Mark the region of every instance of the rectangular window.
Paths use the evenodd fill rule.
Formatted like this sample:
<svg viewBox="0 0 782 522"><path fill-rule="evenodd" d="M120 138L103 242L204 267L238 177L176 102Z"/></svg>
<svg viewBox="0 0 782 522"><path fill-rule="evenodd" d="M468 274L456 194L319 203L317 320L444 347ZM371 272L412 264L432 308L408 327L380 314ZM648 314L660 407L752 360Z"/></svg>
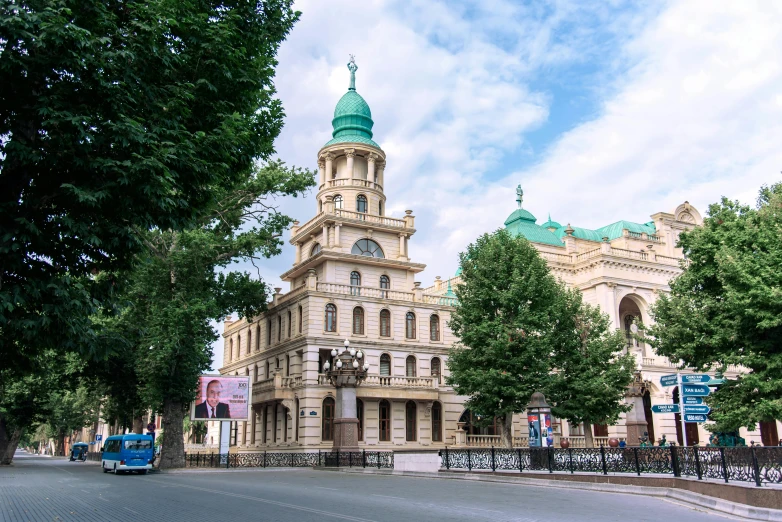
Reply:
<svg viewBox="0 0 782 522"><path fill-rule="evenodd" d="M390 431L391 420L390 403L384 400L379 403L379 441L390 441Z"/></svg>
<svg viewBox="0 0 782 522"><path fill-rule="evenodd" d="M608 426L604 424L596 424L594 425L593 426L593 432L595 437L608 437Z"/></svg>

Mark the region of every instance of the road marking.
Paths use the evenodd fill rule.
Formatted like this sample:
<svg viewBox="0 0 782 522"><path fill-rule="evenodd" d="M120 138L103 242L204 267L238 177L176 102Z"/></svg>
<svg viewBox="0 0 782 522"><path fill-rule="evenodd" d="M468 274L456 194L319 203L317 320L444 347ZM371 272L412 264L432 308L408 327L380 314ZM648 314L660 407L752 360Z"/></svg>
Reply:
<svg viewBox="0 0 782 522"><path fill-rule="evenodd" d="M335 488L323 487L318 486L314 486L314 488L319 489L323 489L336 491L339 489Z"/></svg>
<svg viewBox="0 0 782 522"><path fill-rule="evenodd" d="M125 507L122 508L129 511L132 513L137 514L135 515L139 515L141 514L129 508Z"/></svg>
<svg viewBox="0 0 782 522"><path fill-rule="evenodd" d="M502 511L494 510L478 508L473 507L465 506L452 505L452 507L462 509L466 509L473 510L490 512L497 513L505 513Z"/></svg>
<svg viewBox="0 0 782 522"><path fill-rule="evenodd" d="M80 490L82 491L89 494L90 492L90 491L82 489Z"/></svg>
<svg viewBox="0 0 782 522"><path fill-rule="evenodd" d="M110 502L110 501L100 496L98 498L101 500L108 502Z"/></svg>
<svg viewBox="0 0 782 522"><path fill-rule="evenodd" d="M404 497L400 497L392 496L377 494L372 494L372 496L376 496L380 497L397 499L406 500Z"/></svg>
<svg viewBox="0 0 782 522"><path fill-rule="evenodd" d="M54 468L67 473L73 475L75 474L69 471L55 466Z"/></svg>
<svg viewBox="0 0 782 522"><path fill-rule="evenodd" d="M168 483L172 487L187 488L205 492L212 494L217 494L254 501L301 511L323 515L336 518L358 522L375 522L370 519L361 518L312 508L275 501L239 494L190 485L182 484L176 484ZM148 481L164 484L166 483L152 478Z"/></svg>

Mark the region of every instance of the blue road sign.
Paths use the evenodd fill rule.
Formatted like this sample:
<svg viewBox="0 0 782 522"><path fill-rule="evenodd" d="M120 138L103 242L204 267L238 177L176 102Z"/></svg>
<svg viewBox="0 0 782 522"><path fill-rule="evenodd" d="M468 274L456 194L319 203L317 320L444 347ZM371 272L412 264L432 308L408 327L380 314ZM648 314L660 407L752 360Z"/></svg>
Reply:
<svg viewBox="0 0 782 522"><path fill-rule="evenodd" d="M662 386L674 386L678 384L678 379L676 374L672 374L674 375L666 375L661 377L660 382Z"/></svg>
<svg viewBox="0 0 782 522"><path fill-rule="evenodd" d="M101 434L97 434L95 438L96 438L96 441L100 441L102 440L102 436Z"/></svg>
<svg viewBox="0 0 782 522"><path fill-rule="evenodd" d="M685 413L684 418L685 422L703 423L707 421L707 416L704 414L689 414Z"/></svg>
<svg viewBox="0 0 782 522"><path fill-rule="evenodd" d="M685 414L708 414L711 410L709 406L705 405L686 405L684 410Z"/></svg>
<svg viewBox="0 0 782 522"><path fill-rule="evenodd" d="M702 397L687 396L683 397L685 406L694 405L701 405L705 402L704 401Z"/></svg>
<svg viewBox="0 0 782 522"><path fill-rule="evenodd" d="M660 404L658 405L652 405L651 409L653 413L680 413L680 406L677 404Z"/></svg>
<svg viewBox="0 0 782 522"><path fill-rule="evenodd" d="M710 390L708 386L701 384L683 384L682 387L684 396L699 396L701 397L710 395Z"/></svg>
<svg viewBox="0 0 782 522"><path fill-rule="evenodd" d="M686 375L682 375L682 383L706 383L710 381L711 377L706 374L690 374Z"/></svg>

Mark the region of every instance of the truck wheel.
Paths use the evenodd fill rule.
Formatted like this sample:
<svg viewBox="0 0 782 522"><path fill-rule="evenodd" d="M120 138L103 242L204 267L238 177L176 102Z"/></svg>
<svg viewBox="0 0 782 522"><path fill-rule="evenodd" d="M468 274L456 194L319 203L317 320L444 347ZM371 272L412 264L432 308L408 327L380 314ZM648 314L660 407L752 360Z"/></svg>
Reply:
<svg viewBox="0 0 782 522"><path fill-rule="evenodd" d="M109 471L109 469L105 468L105 462L101 462L103 473L108 473Z"/></svg>

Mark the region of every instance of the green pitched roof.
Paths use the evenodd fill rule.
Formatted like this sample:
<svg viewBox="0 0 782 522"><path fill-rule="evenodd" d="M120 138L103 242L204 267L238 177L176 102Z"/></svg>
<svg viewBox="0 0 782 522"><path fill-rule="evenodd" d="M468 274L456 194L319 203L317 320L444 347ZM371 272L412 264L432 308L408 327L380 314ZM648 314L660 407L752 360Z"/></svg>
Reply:
<svg viewBox="0 0 782 522"><path fill-rule="evenodd" d="M522 236L532 242L552 245L562 247L564 246L563 242L553 233L545 228L536 224L536 219L531 213L524 209L518 207L505 221L505 228L512 234L518 236Z"/></svg>
<svg viewBox="0 0 782 522"><path fill-rule="evenodd" d="M549 220L541 225L541 226L546 229L558 229L562 227L562 225L552 220L550 215L549 213L548 219Z"/></svg>

